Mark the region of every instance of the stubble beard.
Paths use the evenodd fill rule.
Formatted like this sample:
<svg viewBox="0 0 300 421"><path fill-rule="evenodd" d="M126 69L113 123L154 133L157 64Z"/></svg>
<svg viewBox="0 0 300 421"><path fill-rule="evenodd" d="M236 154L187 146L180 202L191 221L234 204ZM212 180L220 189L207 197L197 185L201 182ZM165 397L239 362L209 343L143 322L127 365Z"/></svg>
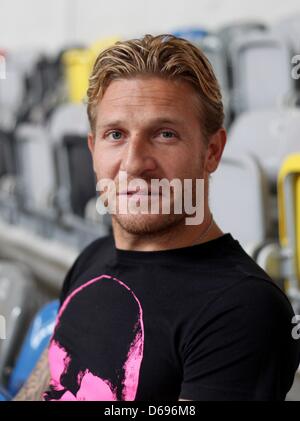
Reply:
<svg viewBox="0 0 300 421"><path fill-rule="evenodd" d="M170 214L146 214L130 215L118 214L112 215L113 224L118 224L122 229L128 233L133 235L146 236L153 236L159 234L164 234L168 232L173 230L178 225L184 224L185 216L184 214L176 214L172 213Z"/></svg>

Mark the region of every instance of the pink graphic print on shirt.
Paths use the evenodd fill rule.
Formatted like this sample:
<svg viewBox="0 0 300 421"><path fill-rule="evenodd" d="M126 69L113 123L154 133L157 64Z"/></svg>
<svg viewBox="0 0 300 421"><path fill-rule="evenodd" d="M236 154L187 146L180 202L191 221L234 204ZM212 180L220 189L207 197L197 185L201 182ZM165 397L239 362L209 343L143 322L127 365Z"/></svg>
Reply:
<svg viewBox="0 0 300 421"><path fill-rule="evenodd" d="M58 314L56 324L49 348L49 365L51 377L50 388L43 396L45 400L56 400L65 401L74 400L99 401L134 400L136 396L144 346L144 335L143 314L141 304L130 288L121 281L110 276L104 275L90 281L73 291L64 302ZM86 311L82 314L78 314L78 303L85 303ZM76 341L76 335L89 335L87 341ZM107 359L111 355L112 368L107 363ZM62 326L64 330L60 333Z"/></svg>

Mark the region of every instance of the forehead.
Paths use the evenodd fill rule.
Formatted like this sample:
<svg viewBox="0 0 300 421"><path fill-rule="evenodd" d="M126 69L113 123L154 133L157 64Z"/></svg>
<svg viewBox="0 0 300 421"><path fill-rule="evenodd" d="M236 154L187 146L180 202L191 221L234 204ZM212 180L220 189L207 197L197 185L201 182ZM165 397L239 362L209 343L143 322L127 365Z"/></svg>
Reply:
<svg viewBox="0 0 300 421"><path fill-rule="evenodd" d="M161 113L171 116L176 115L184 116L190 119L194 116L198 118L199 112L199 107L198 98L194 89L190 84L184 81L174 80L168 80L157 77L138 77L131 79L123 79L112 81L106 90L101 100L99 101L97 114L100 120L109 117L122 116L122 114L140 115L151 114L151 116L161 116Z"/></svg>

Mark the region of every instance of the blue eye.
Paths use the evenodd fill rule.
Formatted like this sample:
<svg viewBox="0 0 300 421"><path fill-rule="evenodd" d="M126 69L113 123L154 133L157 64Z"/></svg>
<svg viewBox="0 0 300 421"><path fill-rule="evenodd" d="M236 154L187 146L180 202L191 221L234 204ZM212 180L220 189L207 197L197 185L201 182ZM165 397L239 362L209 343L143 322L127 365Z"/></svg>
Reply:
<svg viewBox="0 0 300 421"><path fill-rule="evenodd" d="M175 137L175 134L173 132L166 130L162 131L161 133L165 139L170 139Z"/></svg>
<svg viewBox="0 0 300 421"><path fill-rule="evenodd" d="M109 133L108 136L112 136L112 139L115 140L120 140L122 136L122 133L119 131L113 131Z"/></svg>

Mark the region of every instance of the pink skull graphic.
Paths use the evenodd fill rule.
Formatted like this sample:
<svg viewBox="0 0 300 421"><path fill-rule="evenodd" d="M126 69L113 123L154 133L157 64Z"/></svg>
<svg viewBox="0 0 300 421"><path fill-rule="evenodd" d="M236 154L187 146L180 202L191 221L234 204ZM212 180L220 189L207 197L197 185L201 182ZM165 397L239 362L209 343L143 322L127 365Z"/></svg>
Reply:
<svg viewBox="0 0 300 421"><path fill-rule="evenodd" d="M51 377L50 388L44 395L44 400L59 400L63 401L78 400L110 401L123 400L134 400L137 392L140 369L143 357L144 339L144 329L141 305L134 293L122 282L107 275L103 275L90 281L73 291L64 302L58 314L56 325L49 347L49 364Z"/></svg>

